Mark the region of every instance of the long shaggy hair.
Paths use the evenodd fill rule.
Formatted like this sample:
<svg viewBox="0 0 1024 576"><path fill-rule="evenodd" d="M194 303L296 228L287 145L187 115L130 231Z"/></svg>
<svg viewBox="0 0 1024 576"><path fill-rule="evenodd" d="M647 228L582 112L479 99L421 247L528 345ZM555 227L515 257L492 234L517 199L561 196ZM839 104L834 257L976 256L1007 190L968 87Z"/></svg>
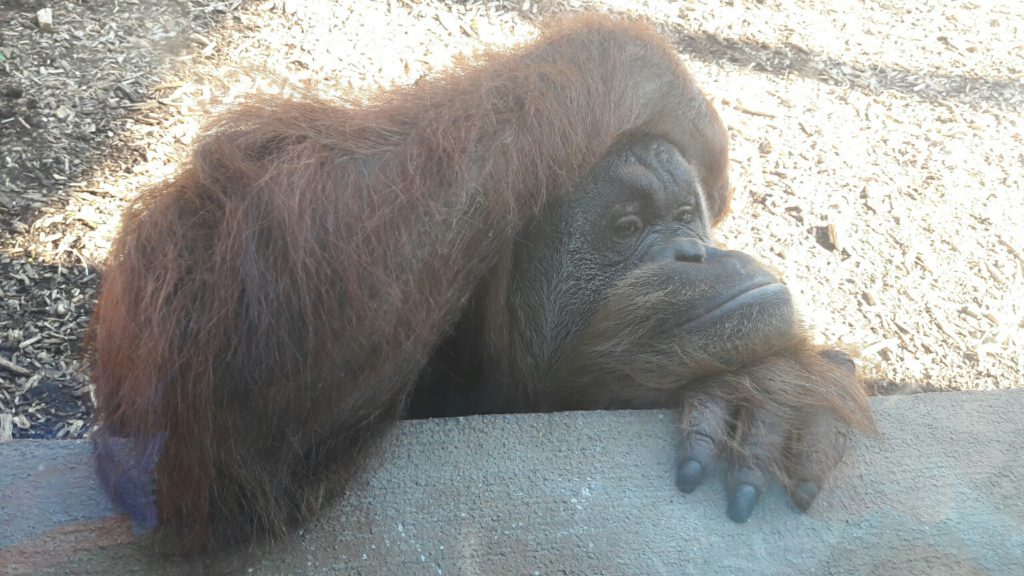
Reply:
<svg viewBox="0 0 1024 576"><path fill-rule="evenodd" d="M728 203L726 140L720 122L671 49L646 27L595 17L581 17L551 25L537 42L513 51L486 55L445 75L382 94L363 106L314 98L253 100L214 121L177 177L141 194L127 210L104 271L101 293L87 341L102 427L96 438L101 476L116 500L143 523L183 526L193 550L277 532L307 517L346 484L386 426L399 418L408 394L435 347L462 312L481 279L511 251L516 234L550 199L570 194L577 179L619 141L641 133L667 139L698 166L711 213L720 219Z"/></svg>

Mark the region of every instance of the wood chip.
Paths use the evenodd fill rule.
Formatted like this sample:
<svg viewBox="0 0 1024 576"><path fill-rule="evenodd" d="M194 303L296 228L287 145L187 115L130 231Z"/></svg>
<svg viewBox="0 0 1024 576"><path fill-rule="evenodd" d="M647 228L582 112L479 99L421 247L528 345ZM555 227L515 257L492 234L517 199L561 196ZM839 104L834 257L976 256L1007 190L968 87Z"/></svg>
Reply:
<svg viewBox="0 0 1024 576"><path fill-rule="evenodd" d="M21 367L7 360L0 356L0 368L7 371L20 376L28 376L32 374L32 371Z"/></svg>
<svg viewBox="0 0 1024 576"><path fill-rule="evenodd" d="M873 306L877 305L878 300L873 291L869 290L862 291L862 296L864 300L868 305Z"/></svg>
<svg viewBox="0 0 1024 576"><path fill-rule="evenodd" d="M0 443L9 442L13 437L13 414L8 412L0 413Z"/></svg>
<svg viewBox="0 0 1024 576"><path fill-rule="evenodd" d="M36 19L39 29L43 32L52 33L54 30L52 16L52 9L48 8L44 8L36 11Z"/></svg>
<svg viewBox="0 0 1024 576"><path fill-rule="evenodd" d="M862 356L869 356L873 354L879 353L884 350L891 350L895 349L898 343L898 338L887 338L870 345L862 349L860 352Z"/></svg>

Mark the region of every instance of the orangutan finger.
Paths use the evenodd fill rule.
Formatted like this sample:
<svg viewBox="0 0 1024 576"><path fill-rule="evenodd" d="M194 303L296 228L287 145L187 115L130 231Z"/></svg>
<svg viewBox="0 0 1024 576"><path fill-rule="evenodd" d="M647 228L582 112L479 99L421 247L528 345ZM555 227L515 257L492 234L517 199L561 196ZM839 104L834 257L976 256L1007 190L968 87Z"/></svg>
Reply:
<svg viewBox="0 0 1024 576"><path fill-rule="evenodd" d="M724 399L702 392L694 392L685 397L681 416L682 436L678 446L676 479L677 485L682 492L687 493L693 492L703 480L707 470L715 458L719 447L723 446L729 432L729 407Z"/></svg>
<svg viewBox="0 0 1024 576"><path fill-rule="evenodd" d="M843 457L848 445L849 437L847 426L829 415L822 413L812 415L790 441L788 460L790 464L789 476L793 481L789 491L791 500L799 510L806 512L813 503L822 487Z"/></svg>
<svg viewBox="0 0 1024 576"><path fill-rule="evenodd" d="M727 514L735 522L747 522L765 489L768 480L772 475L773 467L783 453L787 434L785 420L779 407L774 408L745 409L740 413L735 433L735 438L738 449L734 455L726 483L728 498Z"/></svg>

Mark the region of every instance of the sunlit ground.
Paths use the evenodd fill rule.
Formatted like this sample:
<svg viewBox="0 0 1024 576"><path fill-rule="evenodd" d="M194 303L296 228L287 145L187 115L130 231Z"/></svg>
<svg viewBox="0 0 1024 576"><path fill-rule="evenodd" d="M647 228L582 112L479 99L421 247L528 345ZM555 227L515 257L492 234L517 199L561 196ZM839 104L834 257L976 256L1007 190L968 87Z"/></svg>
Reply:
<svg viewBox="0 0 1024 576"><path fill-rule="evenodd" d="M0 63L25 94L0 97L0 259L0 356L24 371L0 370L0 412L14 415L15 435L53 429L54 418L77 422L65 435L82 434L88 386L78 357L80 339L95 296L96 280L122 209L138 190L172 175L210 116L251 93L314 91L322 96L365 95L395 85L408 84L488 47L504 47L532 38L543 18L578 9L608 11L649 20L674 44L729 126L735 201L719 238L728 245L753 253L780 270L792 287L814 336L820 342L838 342L861 352L861 364L877 389L888 391L984 389L1024 386L1024 141L1019 111L1024 107L1024 10L1014 1L968 8L937 1L890 6L845 2L571 2L313 1L126 3L98 1L54 6L54 34L31 29L32 10L12 11L7 23L0 17ZM68 400L70 416L54 416L39 406L53 398ZM49 383L48 395L31 396L34 389Z"/></svg>

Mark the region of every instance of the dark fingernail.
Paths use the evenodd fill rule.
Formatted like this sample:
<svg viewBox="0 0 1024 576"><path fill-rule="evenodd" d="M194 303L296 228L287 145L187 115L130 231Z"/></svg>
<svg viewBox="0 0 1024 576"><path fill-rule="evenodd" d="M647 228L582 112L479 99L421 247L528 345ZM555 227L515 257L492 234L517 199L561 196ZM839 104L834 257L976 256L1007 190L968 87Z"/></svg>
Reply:
<svg viewBox="0 0 1024 576"><path fill-rule="evenodd" d="M692 459L688 459L680 464L677 469L677 485L680 490L685 493L692 493L702 481L704 476L704 466L699 462Z"/></svg>
<svg viewBox="0 0 1024 576"><path fill-rule="evenodd" d="M820 491L820 487L816 484L812 482L801 482L794 489L791 496L792 500L799 510L806 512L812 504Z"/></svg>
<svg viewBox="0 0 1024 576"><path fill-rule="evenodd" d="M759 495L758 491L755 487L748 484L740 484L731 495L727 510L728 515L731 520L738 523L746 522L752 514L753 510L759 499Z"/></svg>

